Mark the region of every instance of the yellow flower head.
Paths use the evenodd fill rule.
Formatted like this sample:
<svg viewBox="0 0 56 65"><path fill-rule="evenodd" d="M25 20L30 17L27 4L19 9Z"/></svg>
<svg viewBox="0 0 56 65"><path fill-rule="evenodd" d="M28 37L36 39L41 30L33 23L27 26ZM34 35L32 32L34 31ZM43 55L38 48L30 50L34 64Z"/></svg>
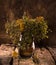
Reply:
<svg viewBox="0 0 56 65"><path fill-rule="evenodd" d="M24 27L24 23L22 19L18 19L17 21L16 19L16 26L17 24L20 28L20 31L23 31Z"/></svg>
<svg viewBox="0 0 56 65"><path fill-rule="evenodd" d="M44 17L40 16L35 18L37 19L36 20L39 22L43 21L44 19Z"/></svg>
<svg viewBox="0 0 56 65"><path fill-rule="evenodd" d="M13 51L12 56L14 57L18 57L18 53L15 51Z"/></svg>

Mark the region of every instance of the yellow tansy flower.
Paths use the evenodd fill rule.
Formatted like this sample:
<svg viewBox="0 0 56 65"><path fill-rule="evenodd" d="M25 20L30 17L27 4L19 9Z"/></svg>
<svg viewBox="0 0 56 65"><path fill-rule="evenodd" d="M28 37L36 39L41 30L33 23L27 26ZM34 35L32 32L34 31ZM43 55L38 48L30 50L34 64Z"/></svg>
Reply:
<svg viewBox="0 0 56 65"><path fill-rule="evenodd" d="M39 22L40 22L45 19L43 18L45 17L40 16L35 18L37 19L36 20Z"/></svg>
<svg viewBox="0 0 56 65"><path fill-rule="evenodd" d="M15 51L13 51L12 54L13 57L18 57L18 53Z"/></svg>
<svg viewBox="0 0 56 65"><path fill-rule="evenodd" d="M23 31L24 27L24 23L22 19L18 19L16 22L16 25L19 25L20 29L20 31Z"/></svg>

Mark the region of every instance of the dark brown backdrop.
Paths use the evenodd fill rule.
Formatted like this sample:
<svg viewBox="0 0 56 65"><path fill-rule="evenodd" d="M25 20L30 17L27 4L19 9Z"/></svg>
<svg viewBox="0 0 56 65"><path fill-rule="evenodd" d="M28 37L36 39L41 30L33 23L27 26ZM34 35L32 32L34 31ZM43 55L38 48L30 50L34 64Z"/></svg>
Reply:
<svg viewBox="0 0 56 65"><path fill-rule="evenodd" d="M49 43L51 45L56 45L56 0L0 0L0 32L4 32L5 30L4 25L7 20L9 17L8 18L8 13L10 13L10 11L13 12L14 16L15 19L20 18L22 18L20 17L24 14L22 13L27 10L30 14L30 16L31 14L33 18L37 16L41 16L40 15L45 17L48 21L48 24L51 29L52 29L52 33L49 33L49 40L48 38L47 43ZM12 17L11 17L12 19L14 18ZM10 16L10 15L9 14L9 16Z"/></svg>

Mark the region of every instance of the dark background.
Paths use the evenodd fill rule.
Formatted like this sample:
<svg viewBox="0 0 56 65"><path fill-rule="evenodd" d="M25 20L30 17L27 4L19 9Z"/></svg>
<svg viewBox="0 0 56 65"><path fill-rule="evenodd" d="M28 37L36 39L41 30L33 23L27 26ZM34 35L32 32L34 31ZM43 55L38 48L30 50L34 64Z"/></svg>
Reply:
<svg viewBox="0 0 56 65"><path fill-rule="evenodd" d="M51 46L55 46L56 44L56 0L0 0L0 35L1 33L4 34L5 32L5 26L4 26L6 21L9 20L17 19L22 17L24 11L28 11L28 13L33 17L31 18L35 18L37 16L44 16L45 18L48 22L49 28L53 31L49 33L49 37L46 41L42 42ZM12 13L12 14L11 15L11 13ZM1 41L1 40L0 39L0 41Z"/></svg>

